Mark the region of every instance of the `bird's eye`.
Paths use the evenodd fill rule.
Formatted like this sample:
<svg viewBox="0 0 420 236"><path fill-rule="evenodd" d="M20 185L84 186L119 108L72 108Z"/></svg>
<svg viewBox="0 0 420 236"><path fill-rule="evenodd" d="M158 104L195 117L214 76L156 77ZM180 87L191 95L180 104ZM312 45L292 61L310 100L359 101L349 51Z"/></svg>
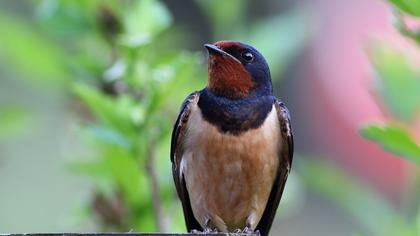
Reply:
<svg viewBox="0 0 420 236"><path fill-rule="evenodd" d="M250 62L252 62L254 59L254 55L252 53L248 52L244 52L243 54L242 52L242 57L245 61Z"/></svg>

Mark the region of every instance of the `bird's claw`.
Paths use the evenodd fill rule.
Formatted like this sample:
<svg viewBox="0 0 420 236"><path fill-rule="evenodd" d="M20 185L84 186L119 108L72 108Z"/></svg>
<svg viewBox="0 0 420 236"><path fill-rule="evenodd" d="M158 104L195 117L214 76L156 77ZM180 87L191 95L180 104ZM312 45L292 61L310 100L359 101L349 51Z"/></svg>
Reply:
<svg viewBox="0 0 420 236"><path fill-rule="evenodd" d="M260 234L259 230L256 230L256 231L250 227L246 226L248 227L246 227L243 229L239 229L239 228L233 231L232 233L239 234L255 234L256 236L260 236Z"/></svg>
<svg viewBox="0 0 420 236"><path fill-rule="evenodd" d="M195 229L191 230L191 233L196 234L207 234L214 233L218 233L217 229L212 229L207 227L202 231L200 231Z"/></svg>
<svg viewBox="0 0 420 236"><path fill-rule="evenodd" d="M234 231L231 232L237 234L242 233L242 230L238 228L239 229L235 229Z"/></svg>

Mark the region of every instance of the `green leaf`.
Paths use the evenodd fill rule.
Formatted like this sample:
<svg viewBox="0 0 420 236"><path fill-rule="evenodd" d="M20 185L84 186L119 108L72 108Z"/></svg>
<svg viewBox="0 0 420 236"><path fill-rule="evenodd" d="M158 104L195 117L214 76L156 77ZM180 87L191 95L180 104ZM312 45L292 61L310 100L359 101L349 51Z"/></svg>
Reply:
<svg viewBox="0 0 420 236"><path fill-rule="evenodd" d="M145 174L130 151L116 146L105 145L97 145L95 149L99 152L98 158L88 161L87 160L75 162L70 164L69 167L73 172L90 177L100 191L110 197L117 190L122 191L125 201L129 206L134 207L149 201L147 179Z"/></svg>
<svg viewBox="0 0 420 236"><path fill-rule="evenodd" d="M412 29L409 27L407 25L405 21L404 16L400 11L393 11L393 17L394 15L393 23L394 27L403 35L410 39L414 40L420 47L420 30L418 29Z"/></svg>
<svg viewBox="0 0 420 236"><path fill-rule="evenodd" d="M81 34L92 31L93 26L91 21L90 23L87 14L85 14L85 10L79 5L79 1L51 1L43 1L39 6L36 11L37 17L40 22L42 27L50 34L60 37L61 40L69 40L73 39L77 36L81 37Z"/></svg>
<svg viewBox="0 0 420 236"><path fill-rule="evenodd" d="M31 115L29 111L25 108L18 106L9 106L7 107L0 107L0 138L4 138L13 136L18 135L24 132L28 129L31 124Z"/></svg>
<svg viewBox="0 0 420 236"><path fill-rule="evenodd" d="M140 165L136 161L135 157L133 157L129 151L119 148L108 148L105 150L104 156L108 169L122 192L126 201L130 206L134 207L142 202L150 200L148 194L148 184L147 186L145 171L141 170Z"/></svg>
<svg viewBox="0 0 420 236"><path fill-rule="evenodd" d="M128 9L124 15L124 21L126 33L122 36L121 41L124 44L133 47L137 47L150 42L155 36L167 28L168 28L172 21L172 17L164 4L156 0L142 0L140 1L134 1L135 5Z"/></svg>
<svg viewBox="0 0 420 236"><path fill-rule="evenodd" d="M411 15L420 17L420 1L418 0L387 0L403 11Z"/></svg>
<svg viewBox="0 0 420 236"><path fill-rule="evenodd" d="M205 86L205 75L199 74L197 69L200 65L198 61L197 55L185 53L181 53L171 58L166 58L166 60L162 61L153 68L153 79L155 80L148 83L155 85L153 97L154 101L153 110L160 109L162 106L169 107L180 103L174 103L174 99L179 100L175 98L181 95L180 101L182 101L186 95L192 91ZM202 78L201 82L198 78ZM194 80L190 79L194 77Z"/></svg>
<svg viewBox="0 0 420 236"><path fill-rule="evenodd" d="M97 190L106 196L110 197L114 194L115 186L115 182L106 164L105 159L97 158L93 160L80 160L69 163L68 167L71 172L81 175L89 177L94 184L96 190Z"/></svg>
<svg viewBox="0 0 420 236"><path fill-rule="evenodd" d="M385 150L393 153L397 155L405 158L418 164L420 164L420 146L415 142L413 138L405 129L391 124L385 125L369 124L361 129L361 132L364 137L368 139L377 142Z"/></svg>
<svg viewBox="0 0 420 236"><path fill-rule="evenodd" d="M383 100L385 104L384 104L392 113L396 117L404 121L409 121L413 119L420 108L420 71L413 66L410 59L388 46L381 44L375 44L375 46L370 47L368 53L377 73L376 85L375 89Z"/></svg>
<svg viewBox="0 0 420 236"><path fill-rule="evenodd" d="M42 0L36 9L36 16L42 28L49 34L57 37L60 41L65 43L66 45L79 44L81 40L83 40L86 35L92 36L102 27L106 27L109 22L104 22L102 17L105 9L113 13L112 15L118 18L122 6L126 5L126 1L102 0L76 1L66 1Z"/></svg>
<svg viewBox="0 0 420 236"><path fill-rule="evenodd" d="M97 117L105 124L120 132L124 136L129 139L136 137L136 126L143 121L143 113L141 104L137 104L133 98L128 96L122 96L115 98L106 95L102 93L96 88L79 83L74 85L74 93L79 96Z"/></svg>
<svg viewBox="0 0 420 236"><path fill-rule="evenodd" d="M67 71L64 65L63 60L64 56L61 50L50 41L34 30L34 27L27 23L17 19L2 12L0 12L0 28L2 31L0 39L0 60L5 64L24 76L35 85L39 85L40 82L45 85L60 85L68 79Z"/></svg>
<svg viewBox="0 0 420 236"><path fill-rule="evenodd" d="M119 146L119 147L128 149L130 147L131 143L120 133L114 130L107 127L99 126L89 126L85 129L87 133L87 135L88 135L96 140L108 145L114 145Z"/></svg>
<svg viewBox="0 0 420 236"><path fill-rule="evenodd" d="M140 210L142 211L138 213L133 220L132 224L134 227L134 231L147 232L157 231L156 230L156 223L154 219L154 213L152 207L146 207Z"/></svg>
<svg viewBox="0 0 420 236"><path fill-rule="evenodd" d="M356 220L361 225L369 231L369 235L384 236L415 236L416 228L414 224L409 224L405 218L390 203L377 192L376 192L339 168L330 163L331 161L317 159L299 158L300 161L296 163L298 172L302 177L308 187L313 191L324 197L334 204L342 208Z"/></svg>

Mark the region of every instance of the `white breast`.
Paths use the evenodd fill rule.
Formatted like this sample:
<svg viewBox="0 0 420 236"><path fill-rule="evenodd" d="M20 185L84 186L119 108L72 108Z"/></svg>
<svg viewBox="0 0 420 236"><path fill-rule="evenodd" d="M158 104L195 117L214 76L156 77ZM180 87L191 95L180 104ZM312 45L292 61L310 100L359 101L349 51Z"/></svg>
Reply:
<svg viewBox="0 0 420 236"><path fill-rule="evenodd" d="M247 222L255 228L263 213L276 175L279 161L279 153L281 146L280 129L276 111L274 105L261 127L235 135L220 132L216 127L204 120L197 105L192 111L187 126L187 135L183 145L184 151L181 163L181 173L184 174L194 216L204 228L206 220L210 220L210 227L215 227L222 231L232 230L236 228L244 228Z"/></svg>

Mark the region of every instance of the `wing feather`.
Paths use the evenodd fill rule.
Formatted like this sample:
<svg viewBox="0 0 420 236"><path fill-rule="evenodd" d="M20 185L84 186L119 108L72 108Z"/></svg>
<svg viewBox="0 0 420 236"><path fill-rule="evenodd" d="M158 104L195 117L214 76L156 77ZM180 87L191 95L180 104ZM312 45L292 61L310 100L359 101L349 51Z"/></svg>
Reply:
<svg viewBox="0 0 420 236"><path fill-rule="evenodd" d="M293 153L294 149L293 138L290 121L290 117L289 112L285 105L281 101L277 100L275 102L275 107L277 111L277 115L279 120L282 143L282 146L279 153L279 166L275 180L269 198L267 205L261 219L256 228L256 230L259 230L262 236L267 236L270 229L278 207L291 166L293 158Z"/></svg>
<svg viewBox="0 0 420 236"><path fill-rule="evenodd" d="M198 230L202 230L201 226L195 218L192 210L188 193L186 187L185 181L180 169L181 160L183 155L183 146L186 130L187 123L191 112L192 108L197 105L200 93L198 92L194 92L187 97L184 101L181 107L180 112L175 123L172 134L171 143L171 151L170 155L172 166L173 177L178 195L182 203L184 215L185 220L188 231L190 231L194 229Z"/></svg>

